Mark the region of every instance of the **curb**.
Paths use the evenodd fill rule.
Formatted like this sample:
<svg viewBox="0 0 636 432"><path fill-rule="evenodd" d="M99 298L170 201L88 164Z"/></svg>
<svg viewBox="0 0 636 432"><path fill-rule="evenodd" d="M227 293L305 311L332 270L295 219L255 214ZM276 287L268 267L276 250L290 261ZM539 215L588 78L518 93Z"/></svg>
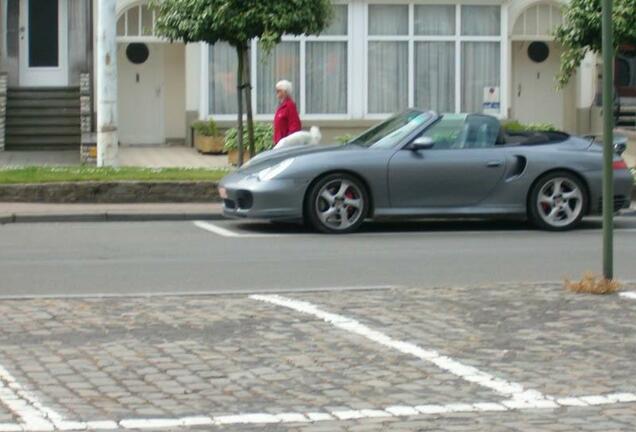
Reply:
<svg viewBox="0 0 636 432"><path fill-rule="evenodd" d="M158 221L167 221L220 220L226 219L221 213L127 213L123 212L113 213L105 213L84 213L62 214L6 214L0 215L0 224L23 223L43 223L66 222L135 222Z"/></svg>

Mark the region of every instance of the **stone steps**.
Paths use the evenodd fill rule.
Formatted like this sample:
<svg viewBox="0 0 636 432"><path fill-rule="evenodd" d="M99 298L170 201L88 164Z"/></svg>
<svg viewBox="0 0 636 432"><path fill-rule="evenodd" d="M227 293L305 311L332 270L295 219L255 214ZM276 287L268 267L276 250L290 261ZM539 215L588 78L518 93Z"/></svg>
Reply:
<svg viewBox="0 0 636 432"><path fill-rule="evenodd" d="M66 88L29 88L9 89L7 93L6 134L6 150L43 150L78 149L81 141L80 116L80 103L79 88L74 87Z"/></svg>
<svg viewBox="0 0 636 432"><path fill-rule="evenodd" d="M636 105L625 105L621 104L619 114L616 123L617 126L620 126L634 128L636 127Z"/></svg>
<svg viewBox="0 0 636 432"><path fill-rule="evenodd" d="M9 89L7 95L8 99L18 99L22 100L27 99L46 99L50 98L61 99L68 99L79 100L79 88L74 87L60 89L56 88L25 88Z"/></svg>
<svg viewBox="0 0 636 432"><path fill-rule="evenodd" d="M44 125L30 126L10 126L8 135L13 136L54 136L77 135L81 133L79 125L62 126L57 125L53 126Z"/></svg>
<svg viewBox="0 0 636 432"><path fill-rule="evenodd" d="M75 114L67 116L54 116L34 118L30 117L13 116L6 119L6 125L18 128L18 127L43 126L76 126L78 123Z"/></svg>

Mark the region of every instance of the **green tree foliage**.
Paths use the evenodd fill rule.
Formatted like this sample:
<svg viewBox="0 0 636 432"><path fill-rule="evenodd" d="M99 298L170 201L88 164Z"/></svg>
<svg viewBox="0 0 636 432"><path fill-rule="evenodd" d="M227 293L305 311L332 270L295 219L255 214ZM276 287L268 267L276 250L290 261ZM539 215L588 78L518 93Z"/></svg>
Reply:
<svg viewBox="0 0 636 432"><path fill-rule="evenodd" d="M250 147L250 154L254 155L254 130L252 117L249 51L249 41L258 37L265 50L270 50L281 40L282 35L318 34L328 26L333 15L331 0L153 0L153 6L157 12L156 33L172 41L188 42L204 42L211 44L221 41L227 42L236 49L238 58L237 82L239 91L237 95L239 112L237 124L241 123L244 95L247 109L247 125ZM238 139L239 148L243 148L242 128L239 128Z"/></svg>
<svg viewBox="0 0 636 432"><path fill-rule="evenodd" d="M556 29L555 38L562 45L561 64L558 79L560 87L565 86L584 58L587 52L600 53L602 41L601 24L601 17L602 11L601 0L571 0L564 8L564 23ZM636 44L636 0L613 0L614 43L616 47L625 44Z"/></svg>

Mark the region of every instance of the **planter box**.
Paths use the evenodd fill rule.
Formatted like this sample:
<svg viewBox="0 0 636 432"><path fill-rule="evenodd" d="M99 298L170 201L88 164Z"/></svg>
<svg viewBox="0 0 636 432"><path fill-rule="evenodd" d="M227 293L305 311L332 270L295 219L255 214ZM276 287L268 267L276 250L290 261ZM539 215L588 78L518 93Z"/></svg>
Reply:
<svg viewBox="0 0 636 432"><path fill-rule="evenodd" d="M195 147L199 152L204 153L224 153L224 139L222 136L216 137L200 135L196 132L194 143Z"/></svg>
<svg viewBox="0 0 636 432"><path fill-rule="evenodd" d="M230 165L237 166L238 164L238 154L239 156L238 150L230 150L228 153L228 162ZM243 155L243 162L245 162L250 159L249 150L244 150Z"/></svg>

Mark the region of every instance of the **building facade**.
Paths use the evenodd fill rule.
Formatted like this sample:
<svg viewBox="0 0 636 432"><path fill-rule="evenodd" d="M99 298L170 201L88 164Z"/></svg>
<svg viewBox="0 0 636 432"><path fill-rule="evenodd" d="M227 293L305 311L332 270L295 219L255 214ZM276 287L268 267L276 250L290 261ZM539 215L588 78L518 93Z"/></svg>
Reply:
<svg viewBox="0 0 636 432"><path fill-rule="evenodd" d="M413 106L445 112L477 111L526 122L547 122L570 132L588 132L592 124L598 74L595 57L587 58L571 83L563 91L557 91L555 77L558 70L560 49L552 37L553 28L562 21L560 2L539 0L425 0L336 0L335 17L330 27L319 36L286 37L268 56L263 53L256 40L251 43L251 67L255 116L259 121L271 121L276 107L274 84L281 78L294 83L294 94L305 126L321 125L325 140L356 132L401 109ZM190 126L197 119L213 118L224 127L236 122L236 54L229 45L221 43L214 45L169 43L154 34L154 14L145 0L117 0L119 143L141 145L189 142ZM81 77L93 77L97 1L75 0L4 0L0 12L0 71L8 81L7 148L28 148L28 125L18 108L37 108L37 102L23 100L31 90L65 89L47 108L65 108L70 117L82 111L70 101L80 86ZM41 138L37 149L49 142L63 144L64 139ZM57 130L60 136L77 130L68 120L69 128ZM45 124L53 128L54 116ZM66 94L67 105L59 106ZM95 99L90 85L91 101Z"/></svg>

